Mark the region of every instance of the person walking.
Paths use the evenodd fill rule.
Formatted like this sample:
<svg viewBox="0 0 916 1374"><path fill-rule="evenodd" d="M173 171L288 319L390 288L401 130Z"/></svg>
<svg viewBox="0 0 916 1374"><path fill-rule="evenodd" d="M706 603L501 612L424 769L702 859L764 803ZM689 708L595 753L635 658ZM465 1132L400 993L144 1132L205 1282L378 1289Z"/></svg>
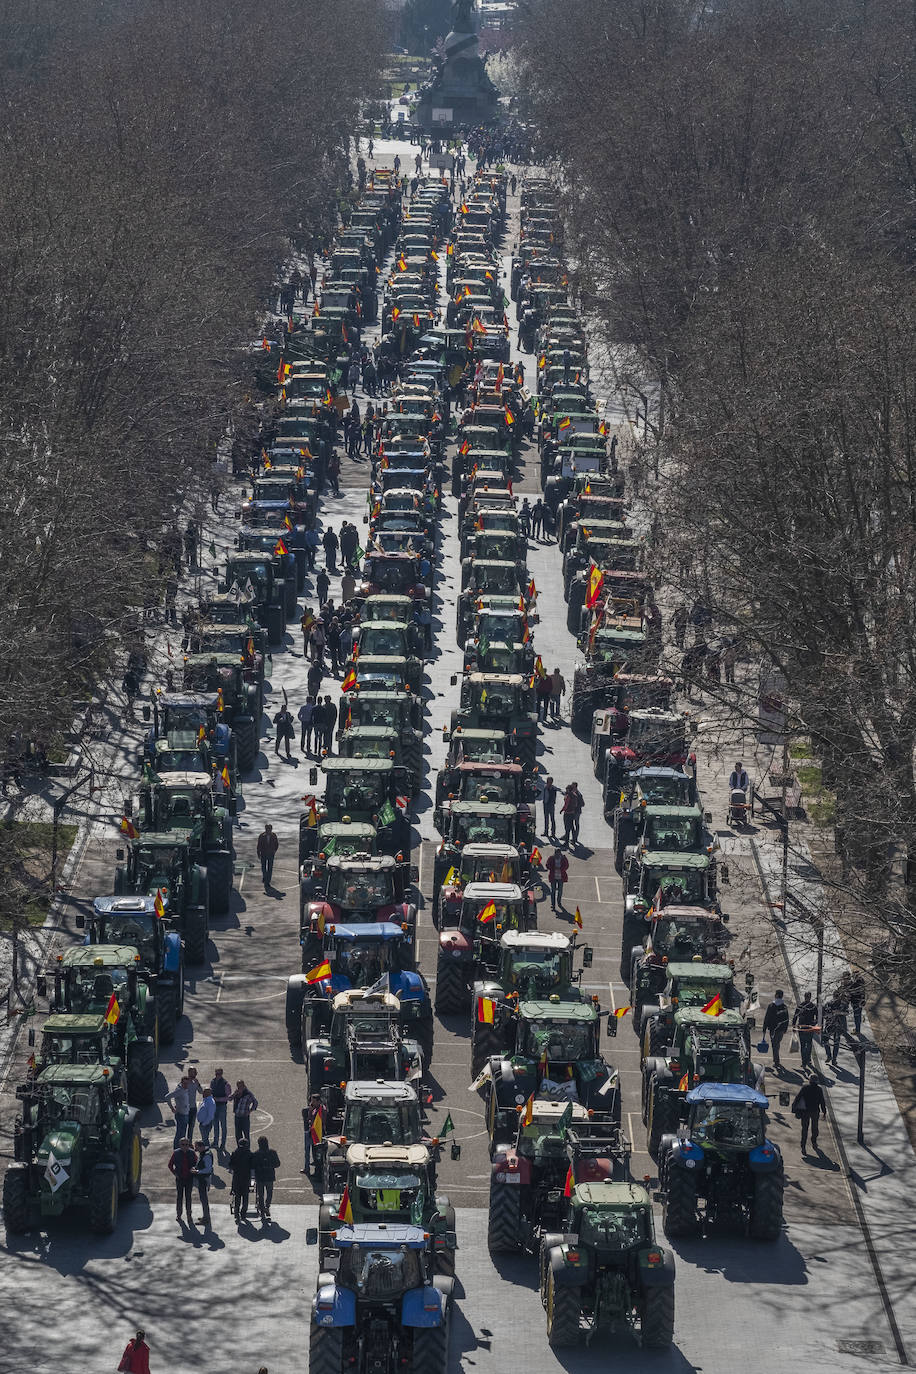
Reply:
<svg viewBox="0 0 916 1374"><path fill-rule="evenodd" d="M285 745L286 757L291 759L290 742L295 733L295 729L292 716L285 703L275 715L273 721L275 728L275 755L279 756L281 745Z"/></svg>
<svg viewBox="0 0 916 1374"><path fill-rule="evenodd" d="M238 1080L231 1099L233 1107L235 1139L238 1145L243 1139L250 1144L250 1116L258 1107L258 1102L243 1080Z"/></svg>
<svg viewBox="0 0 916 1374"><path fill-rule="evenodd" d="M324 701L319 707L320 714L321 736L320 747L324 749L328 755L332 755L333 735L334 726L337 720L337 711L334 706L330 695L325 695Z"/></svg>
<svg viewBox="0 0 916 1374"><path fill-rule="evenodd" d="M545 836L555 838L556 832L555 809L559 789L555 784L552 776L548 775L545 779L542 790L543 818L543 827Z"/></svg>
<svg viewBox="0 0 916 1374"><path fill-rule="evenodd" d="M307 570L311 571L315 570L317 551L319 544L319 536L317 531L314 527L310 527L305 531L304 542Z"/></svg>
<svg viewBox="0 0 916 1374"><path fill-rule="evenodd" d="M310 631L309 638L309 652L312 664L323 665L326 642L326 636L321 620L316 620Z"/></svg>
<svg viewBox="0 0 916 1374"><path fill-rule="evenodd" d="M135 1336L128 1341L117 1368L120 1374L150 1374L149 1355L149 1347L145 1339L145 1331L142 1327L136 1331Z"/></svg>
<svg viewBox="0 0 916 1374"><path fill-rule="evenodd" d="M584 807L584 800L576 782L572 782L567 787L564 793L564 798L561 808L561 813L563 817L565 842L567 846L578 846L581 813Z"/></svg>
<svg viewBox="0 0 916 1374"><path fill-rule="evenodd" d="M538 721L547 721L550 702L551 688L551 678L549 674L542 677L537 677L535 685L537 716Z"/></svg>
<svg viewBox="0 0 916 1374"><path fill-rule="evenodd" d="M233 1217L237 1221L247 1218L252 1172L251 1153L249 1141L242 1138L230 1158L229 1165L231 1174L232 1208Z"/></svg>
<svg viewBox="0 0 916 1374"><path fill-rule="evenodd" d="M837 993L823 1005L823 1020L822 1043L826 1049L828 1062L834 1067L838 1067L837 1060L840 1040L844 1038L851 1044L848 1030L847 1007L841 996Z"/></svg>
<svg viewBox="0 0 916 1374"><path fill-rule="evenodd" d="M181 1223L183 1206L186 1210L188 1226L193 1225L192 1212L192 1190L197 1157L187 1136L183 1136L168 1161L168 1168L175 1178L176 1188L176 1220Z"/></svg>
<svg viewBox="0 0 916 1374"><path fill-rule="evenodd" d="M551 718L559 721L562 697L566 691L566 683L558 667L556 667L547 679L549 686L549 706Z"/></svg>
<svg viewBox="0 0 916 1374"><path fill-rule="evenodd" d="M210 1134L214 1124L216 1113L216 1105L211 1087L208 1085L201 1088L201 1099L196 1110L196 1122L202 1143L209 1149L210 1143Z"/></svg>
<svg viewBox="0 0 916 1374"><path fill-rule="evenodd" d="M163 1099L171 1108L175 1123L175 1134L173 1142L173 1149L177 1149L180 1141L187 1135L188 1131L190 1108L189 1078L183 1074L178 1085Z"/></svg>
<svg viewBox="0 0 916 1374"><path fill-rule="evenodd" d="M340 536L340 549L341 557L344 561L347 571L353 571L356 553L359 546L358 531L351 522L344 520Z"/></svg>
<svg viewBox="0 0 916 1374"><path fill-rule="evenodd" d="M302 1173L307 1174L311 1173L311 1156L313 1147L323 1138L325 1115L319 1092L311 1092L308 1102L302 1111L304 1138L304 1165Z"/></svg>
<svg viewBox="0 0 916 1374"><path fill-rule="evenodd" d="M807 1082L803 1084L796 1096L792 1106L793 1114L801 1121L801 1153L806 1154L809 1129L812 1147L817 1151L820 1120L826 1117L826 1103L820 1082L816 1072L810 1070Z"/></svg>
<svg viewBox="0 0 916 1374"><path fill-rule="evenodd" d="M328 572L332 574L336 574L336 560L339 543L337 536L333 529L329 527L325 532L322 539L322 543L324 548L326 565Z"/></svg>
<svg viewBox="0 0 916 1374"><path fill-rule="evenodd" d="M341 672L341 642L342 628L339 619L334 615L328 628L326 637L329 656L331 663L331 673L335 675ZM350 599L355 589L355 584L351 574L344 574L342 581L342 598L344 602ZM350 595L347 595L347 585L348 579L351 584Z"/></svg>
<svg viewBox="0 0 916 1374"><path fill-rule="evenodd" d="M857 1036L861 1037L862 1018L866 992L865 979L859 971L847 971L842 977L837 992L852 1013L854 1028Z"/></svg>
<svg viewBox="0 0 916 1374"><path fill-rule="evenodd" d="M531 515L531 533L533 538L539 542L543 531L544 513L544 503L539 497L532 508Z"/></svg>
<svg viewBox="0 0 916 1374"><path fill-rule="evenodd" d="M765 1038L769 1034L774 1070L778 1072L782 1070L780 1059L780 1046L783 1038L789 1026L789 1011L784 999L783 989L777 989L772 1000L768 1005L763 1019L763 1033Z"/></svg>
<svg viewBox="0 0 916 1374"><path fill-rule="evenodd" d="M816 1004L812 1000L812 995L809 991L803 994L803 1001L796 1008L792 1021L793 1029L797 1029L799 1041L801 1060L801 1066L803 1070L810 1068L814 1036L817 1026L818 1013Z"/></svg>
<svg viewBox="0 0 916 1374"><path fill-rule="evenodd" d="M189 1102L188 1127L186 1133L189 1138L193 1138L197 1119L198 1104L202 1091L202 1084L199 1079L196 1067L192 1067L187 1070Z"/></svg>
<svg viewBox="0 0 916 1374"><path fill-rule="evenodd" d="M260 835L257 842L257 855L260 860L262 869L262 876L265 889L270 888L275 857L279 846L279 842L271 824L267 823L264 830Z"/></svg>
<svg viewBox="0 0 916 1374"><path fill-rule="evenodd" d="M315 697L311 694L297 712L300 723L300 752L307 755L312 753L312 735L314 727Z"/></svg>
<svg viewBox="0 0 916 1374"><path fill-rule="evenodd" d="M721 658L725 683L734 685L735 681L735 671L737 660L737 645L735 641L731 641L724 647Z"/></svg>
<svg viewBox="0 0 916 1374"><path fill-rule="evenodd" d="M198 1195L202 1213L200 1220L208 1231L211 1227L211 1217L209 1203L209 1189L212 1182L214 1162L210 1146L206 1140L200 1139L197 1143L197 1161L193 1176L197 1183Z"/></svg>
<svg viewBox="0 0 916 1374"><path fill-rule="evenodd" d="M307 676L307 695L312 698L316 698L319 692L325 673L325 669L322 662L315 662L309 665Z"/></svg>
<svg viewBox="0 0 916 1374"><path fill-rule="evenodd" d="M213 1129L213 1140L217 1151L225 1151L227 1139L227 1114L228 1104L232 1096L232 1086L224 1076L222 1067L218 1067L211 1081L210 1086L214 1101L215 1111Z"/></svg>
<svg viewBox="0 0 916 1374"><path fill-rule="evenodd" d="M563 909L563 889L568 878L569 866L567 858L557 846L552 855L548 858L546 867L550 886L551 910Z"/></svg>
<svg viewBox="0 0 916 1374"><path fill-rule="evenodd" d="M280 1166L280 1160L275 1150L271 1149L267 1136L260 1136L258 1140L258 1148L252 1155L252 1166L256 1188L256 1202L257 1210L264 1220L270 1220L270 1210L277 1170Z"/></svg>

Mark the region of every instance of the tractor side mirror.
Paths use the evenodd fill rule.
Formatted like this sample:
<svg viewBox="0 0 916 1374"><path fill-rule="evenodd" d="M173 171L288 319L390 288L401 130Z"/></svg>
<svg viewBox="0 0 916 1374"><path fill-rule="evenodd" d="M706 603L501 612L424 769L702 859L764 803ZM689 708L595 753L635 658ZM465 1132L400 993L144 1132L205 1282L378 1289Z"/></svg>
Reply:
<svg viewBox="0 0 916 1374"><path fill-rule="evenodd" d="M145 723L149 723L151 719L151 707L147 704L142 707L142 717Z"/></svg>
<svg viewBox="0 0 916 1374"><path fill-rule="evenodd" d="M306 1242L307 1246L313 1246L318 1244L319 1233L317 1227L309 1227L306 1231Z"/></svg>
<svg viewBox="0 0 916 1374"><path fill-rule="evenodd" d="M410 882L414 884L419 883L420 876L419 871L419 866L411 863L409 871Z"/></svg>
<svg viewBox="0 0 916 1374"><path fill-rule="evenodd" d="M75 924L77 929L85 929L85 916L81 913L77 913L75 917Z"/></svg>
<svg viewBox="0 0 916 1374"><path fill-rule="evenodd" d="M33 1047L36 1043L35 1038L35 1033L34 1028L29 1028L27 1040L29 1047Z"/></svg>
<svg viewBox="0 0 916 1374"><path fill-rule="evenodd" d="M36 992L38 996L45 997L47 994L47 978L43 975L39 975L36 980Z"/></svg>
<svg viewBox="0 0 916 1374"><path fill-rule="evenodd" d="M450 685L453 686L457 685L458 679L457 674L452 674L450 678Z"/></svg>
<svg viewBox="0 0 916 1374"><path fill-rule="evenodd" d="M726 863L722 863L719 867L718 871L719 875L719 880L723 886L728 885L730 882L728 865Z"/></svg>
<svg viewBox="0 0 916 1374"><path fill-rule="evenodd" d="M362 518L363 524L368 525L369 521L369 516L364 514Z"/></svg>
<svg viewBox="0 0 916 1374"><path fill-rule="evenodd" d="M119 847L116 851L116 861L123 861L125 856L125 852L123 848Z"/></svg>
<svg viewBox="0 0 916 1374"><path fill-rule="evenodd" d="M131 816L133 809L133 801L131 797L127 797L122 799L122 808L124 816Z"/></svg>
<svg viewBox="0 0 916 1374"><path fill-rule="evenodd" d="M591 946L587 945L583 947L583 968L589 968L593 965L594 952Z"/></svg>
<svg viewBox="0 0 916 1374"><path fill-rule="evenodd" d="M452 1142L450 1149L450 1156L453 1161L458 1161L461 1157L461 1145L457 1142Z"/></svg>
<svg viewBox="0 0 916 1374"><path fill-rule="evenodd" d="M313 766L309 770L309 784L312 786L317 785L318 779L318 768Z"/></svg>

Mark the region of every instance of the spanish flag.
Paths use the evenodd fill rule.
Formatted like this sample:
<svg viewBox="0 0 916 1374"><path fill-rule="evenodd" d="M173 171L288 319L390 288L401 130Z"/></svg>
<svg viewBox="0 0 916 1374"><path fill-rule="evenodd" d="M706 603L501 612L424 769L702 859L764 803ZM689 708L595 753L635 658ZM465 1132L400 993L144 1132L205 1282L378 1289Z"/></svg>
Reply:
<svg viewBox="0 0 916 1374"><path fill-rule="evenodd" d="M154 910L157 918L164 919L166 911L161 889L157 889L154 901Z"/></svg>
<svg viewBox="0 0 916 1374"><path fill-rule="evenodd" d="M689 1089L689 1073L685 1072L679 1081L678 1086L678 1091L685 1092Z"/></svg>
<svg viewBox="0 0 916 1374"><path fill-rule="evenodd" d="M582 929L583 925L581 914L577 905L572 922L577 929Z"/></svg>
<svg viewBox="0 0 916 1374"><path fill-rule="evenodd" d="M604 574L593 561L590 568L585 600L586 607L590 609L597 603L603 590Z"/></svg>
<svg viewBox="0 0 916 1374"><path fill-rule="evenodd" d="M255 646L253 638L249 637L246 643L246 658L253 658L255 653Z"/></svg>
<svg viewBox="0 0 916 1374"><path fill-rule="evenodd" d="M345 1186L337 1216L339 1221L349 1224L353 1224L353 1215L348 1186Z"/></svg>
<svg viewBox="0 0 916 1374"><path fill-rule="evenodd" d="M133 823L131 819L123 814L118 828L126 835L128 839L132 840L139 837L139 831Z"/></svg>
<svg viewBox="0 0 916 1374"><path fill-rule="evenodd" d="M346 692L352 689L356 684L357 680L357 676L355 668L351 668L347 673L341 685L341 691Z"/></svg>
<svg viewBox="0 0 916 1374"><path fill-rule="evenodd" d="M497 372L496 381L496 388L498 391L502 387L504 379L504 369L502 361L500 361Z"/></svg>
<svg viewBox="0 0 916 1374"><path fill-rule="evenodd" d="M486 997L478 997L477 1002L477 1018L478 1022L492 1025L495 1019L495 1004L493 1000Z"/></svg>
<svg viewBox="0 0 916 1374"><path fill-rule="evenodd" d="M564 1187L564 1198L571 1198L575 1183L572 1166L570 1164L567 1174Z"/></svg>
<svg viewBox="0 0 916 1374"><path fill-rule="evenodd" d="M399 271L406 272L407 268L406 262L402 253L397 260L397 264Z"/></svg>
<svg viewBox="0 0 916 1374"><path fill-rule="evenodd" d="M710 1001L701 1008L701 1012L714 1017L718 1017L725 1011L721 1000L721 996L717 993Z"/></svg>
<svg viewBox="0 0 916 1374"><path fill-rule="evenodd" d="M331 976L331 967L328 960L324 960L321 964L317 965L306 973L305 977L308 984L314 984L330 978Z"/></svg>
<svg viewBox="0 0 916 1374"><path fill-rule="evenodd" d="M533 1114L534 1092L531 1093L526 1102L521 1124L524 1127L532 1124L533 1118Z"/></svg>
<svg viewBox="0 0 916 1374"><path fill-rule="evenodd" d="M591 495L591 491L590 480L587 480L583 493L583 494L587 496Z"/></svg>
<svg viewBox="0 0 916 1374"><path fill-rule="evenodd" d="M615 1009L614 1014L615 1018L621 1019L631 1011L631 1007L628 1005L623 1007Z"/></svg>
<svg viewBox="0 0 916 1374"><path fill-rule="evenodd" d="M433 261L438 262L439 260L439 255L434 249L430 249L430 256Z"/></svg>
<svg viewBox="0 0 916 1374"><path fill-rule="evenodd" d="M571 425L571 420L569 416L565 416L559 423L558 429L563 430L568 429Z"/></svg>
<svg viewBox="0 0 916 1374"><path fill-rule="evenodd" d="M454 248L453 244L451 242L447 245L447 249L446 251L447 257L453 256Z"/></svg>
<svg viewBox="0 0 916 1374"><path fill-rule="evenodd" d="M505 410L505 417L507 425L510 426L514 425L515 421L515 417L510 408L506 405Z"/></svg>
<svg viewBox="0 0 916 1374"><path fill-rule="evenodd" d="M546 677L546 671L544 668L541 656L537 655L534 667L536 676L542 679Z"/></svg>
<svg viewBox="0 0 916 1374"><path fill-rule="evenodd" d="M478 916L478 920L480 924L487 924L493 921L496 915L496 908L495 903L491 901L481 910Z"/></svg>
<svg viewBox="0 0 916 1374"><path fill-rule="evenodd" d="M288 533L293 531L293 525L288 514L284 514L284 526Z"/></svg>
<svg viewBox="0 0 916 1374"><path fill-rule="evenodd" d="M499 882L503 883L512 883L512 868L509 859L505 860L500 872ZM533 861L533 854L532 856L532 863Z"/></svg>
<svg viewBox="0 0 916 1374"><path fill-rule="evenodd" d="M285 543L282 538L279 538L274 546L273 551L274 556L287 556L289 551Z"/></svg>
<svg viewBox="0 0 916 1374"><path fill-rule="evenodd" d="M227 765L224 764L220 776L227 790L231 787L231 781Z"/></svg>
<svg viewBox="0 0 916 1374"><path fill-rule="evenodd" d="M107 1006L104 1019L110 1025L115 1025L119 1019L120 1013L120 1007L116 995L113 991Z"/></svg>
<svg viewBox="0 0 916 1374"><path fill-rule="evenodd" d="M547 363L546 355L540 355L538 362L538 367L540 371L546 368L546 361Z"/></svg>
<svg viewBox="0 0 916 1374"><path fill-rule="evenodd" d="M399 316L401 312L399 307L393 307L391 316L392 322L396 321Z"/></svg>
<svg viewBox="0 0 916 1374"><path fill-rule="evenodd" d="M318 823L318 809L316 801L314 797L310 797L308 805L308 819L307 823L310 828L314 828Z"/></svg>
<svg viewBox="0 0 916 1374"><path fill-rule="evenodd" d="M534 580L532 577L530 580L526 590L526 596L529 601L537 598L537 592Z"/></svg>
<svg viewBox="0 0 916 1374"><path fill-rule="evenodd" d="M310 1129L310 1135L313 1145L318 1145L321 1141L323 1137L323 1109L319 1107L314 1116Z"/></svg>
<svg viewBox="0 0 916 1374"><path fill-rule="evenodd" d="M536 846L531 850L530 861L533 866L538 867L542 861L542 856L539 848Z"/></svg>
<svg viewBox="0 0 916 1374"><path fill-rule="evenodd" d="M461 445L459 449L459 456L465 456L470 450L470 443L468 439L465 439Z"/></svg>

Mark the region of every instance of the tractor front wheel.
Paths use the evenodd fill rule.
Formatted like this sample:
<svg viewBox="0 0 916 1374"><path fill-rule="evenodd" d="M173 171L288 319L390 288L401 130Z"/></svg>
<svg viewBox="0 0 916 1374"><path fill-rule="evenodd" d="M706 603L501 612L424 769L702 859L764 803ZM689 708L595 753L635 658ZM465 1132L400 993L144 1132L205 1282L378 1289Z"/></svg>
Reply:
<svg viewBox="0 0 916 1374"><path fill-rule="evenodd" d="M157 1057L155 1043L151 1040L133 1041L128 1049L127 1064L127 1077L128 1099L131 1105L146 1106L154 1104L157 1072Z"/></svg>
<svg viewBox="0 0 916 1374"><path fill-rule="evenodd" d="M125 1159L125 1172L123 1196L128 1199L132 1200L137 1197L140 1191L142 1176L142 1143L139 1129L135 1127L130 1133L130 1137L126 1144Z"/></svg>
<svg viewBox="0 0 916 1374"><path fill-rule="evenodd" d="M557 1284L553 1273L548 1271L547 1284L547 1300L546 1305L548 1342L552 1349L567 1347L578 1343L580 1320L580 1300L578 1288Z"/></svg>
<svg viewBox="0 0 916 1374"><path fill-rule="evenodd" d="M775 1172L755 1175L753 1179L754 1191L750 1212L749 1234L754 1239L771 1242L778 1240L782 1232L783 1220L783 1199L784 1179L783 1174L781 1170Z"/></svg>
<svg viewBox="0 0 916 1374"><path fill-rule="evenodd" d="M96 1234L111 1234L116 1228L119 1206L119 1196L117 1171L111 1168L97 1167L93 1170L89 1183L89 1228Z"/></svg>
<svg viewBox="0 0 916 1374"><path fill-rule="evenodd" d="M437 965L435 1003L436 1015L460 1014L467 1009L468 993L464 965L449 955L440 955Z"/></svg>
<svg viewBox="0 0 916 1374"><path fill-rule="evenodd" d="M9 1168L4 1176L3 1191L3 1218L6 1231L12 1234L22 1234L30 1230L30 1216L31 1210L28 1189L28 1174L26 1169Z"/></svg>
<svg viewBox="0 0 916 1374"><path fill-rule="evenodd" d="M653 1158L657 1158L662 1135L676 1130L678 1119L677 1106L678 1100L674 1093L653 1074L649 1081L647 1092L647 1119L648 1149Z"/></svg>
<svg viewBox="0 0 916 1374"><path fill-rule="evenodd" d="M489 1254L502 1254L517 1253L520 1248L520 1229L521 1211L519 1190L517 1186L509 1186L493 1180L490 1187L487 1238Z"/></svg>
<svg viewBox="0 0 916 1374"><path fill-rule="evenodd" d="M476 1076L480 1071L488 1058L500 1052L501 1046L499 1035L494 1026L475 1020L473 1024L471 1045L472 1075Z"/></svg>
<svg viewBox="0 0 916 1374"><path fill-rule="evenodd" d="M675 1298L674 1289L673 1285L650 1288L645 1292L641 1315L641 1344L644 1349L660 1350L668 1348L673 1341L675 1308Z"/></svg>

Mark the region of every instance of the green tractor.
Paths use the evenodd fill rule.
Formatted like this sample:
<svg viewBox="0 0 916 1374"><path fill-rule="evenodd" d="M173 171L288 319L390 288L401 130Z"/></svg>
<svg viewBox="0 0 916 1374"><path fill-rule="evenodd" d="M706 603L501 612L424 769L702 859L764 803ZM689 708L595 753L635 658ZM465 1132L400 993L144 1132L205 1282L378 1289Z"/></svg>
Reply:
<svg viewBox="0 0 916 1374"><path fill-rule="evenodd" d="M529 679L516 674L498 675L467 673L462 677L459 708L452 712L448 734L453 737L458 726L465 730L486 729L501 729L508 738L510 755L528 769L532 769L535 762L537 743L537 718L534 706L534 693Z"/></svg>
<svg viewBox="0 0 916 1374"><path fill-rule="evenodd" d="M276 568L270 553L265 554L254 551L238 551L227 556L224 581L218 590L227 592L238 586L243 594L253 600L258 621L266 631L269 644L281 643L285 632L287 616L287 605L285 583L282 577L278 577L279 559Z"/></svg>
<svg viewBox="0 0 916 1374"><path fill-rule="evenodd" d="M686 1008L702 1009L718 998L723 1010L741 1009L742 999L734 983L734 970L729 963L705 963L695 957L690 962L668 963L665 967L666 979L662 990L654 1002L644 1003L634 1029L639 1035L643 1057L659 1053L661 1046L671 1044L675 1013Z"/></svg>
<svg viewBox="0 0 916 1374"><path fill-rule="evenodd" d="M239 767L252 768L257 756L257 737L243 740L245 751L241 761L238 735L229 726L220 710L220 698L217 691L165 693L157 690L153 693L151 703L143 707L143 719L151 724L144 743L144 761L157 776L173 771L206 771L221 776L224 769L229 778L230 809L240 790Z"/></svg>
<svg viewBox="0 0 916 1374"><path fill-rule="evenodd" d="M209 775L198 772L185 773L175 772L142 784L139 793L139 822L143 837L153 833L168 837L178 843L188 842L192 863L205 866L210 915L221 914L229 910L233 881L233 841L232 822L228 809L216 804Z"/></svg>
<svg viewBox="0 0 916 1374"><path fill-rule="evenodd" d="M528 903L520 887L512 883L494 882L472 883L462 889L460 905L453 905L446 911L446 922L439 925L435 1005L436 1014L467 1014L471 1007L471 986L484 977L499 977L508 961L503 949L502 937L533 930L536 923L536 908Z"/></svg>
<svg viewBox="0 0 916 1374"><path fill-rule="evenodd" d="M317 817L318 828L328 822L341 822L347 817L353 822L372 824L377 828L378 848L387 854L408 853L410 846L410 825L408 814L410 795L410 780L407 770L398 766L389 758L351 758L329 757L322 760L320 768L325 780L325 795ZM317 777L317 770L310 770L310 781Z"/></svg>
<svg viewBox="0 0 916 1374"><path fill-rule="evenodd" d="M42 1067L52 1063L107 1063L126 1092L129 1101L140 1106L152 1105L155 1099L159 1033L157 1003L151 989L139 971L140 957L137 947L121 945L84 945L68 949L55 967L50 1019L43 1026L39 1062Z"/></svg>
<svg viewBox="0 0 916 1374"><path fill-rule="evenodd" d="M646 922L643 942L624 952L623 976L629 980L631 1017L634 1031L640 1036L644 1028L643 1008L657 1004L665 992L670 965L687 964L724 964L729 937L728 916L709 911L702 907L659 905L653 907L651 916Z"/></svg>
<svg viewBox="0 0 916 1374"><path fill-rule="evenodd" d="M192 964L204 964L209 934L209 895L206 869L194 861L188 839L177 839L170 834L149 833L131 841L126 850L118 848L114 884L115 895L159 897L169 917L177 922L181 931L187 960Z"/></svg>
<svg viewBox="0 0 916 1374"><path fill-rule="evenodd" d="M433 909L438 907L440 890L453 872L462 869L463 851L469 847L485 847L490 850L514 849L519 856L522 880L526 880L530 870L530 857L534 844L534 817L526 804L520 807L508 802L486 801L452 801L442 808L441 832L444 838L435 853L433 875ZM519 876L514 875L506 881L519 881Z"/></svg>
<svg viewBox="0 0 916 1374"><path fill-rule="evenodd" d="M338 746L341 755L347 757L390 757L393 748L395 767L405 767L414 781L422 776L424 732L423 701L417 692L361 690L342 695L339 711ZM386 754L376 753L374 741L383 738L390 740ZM355 732L369 732L360 735Z"/></svg>
<svg viewBox="0 0 916 1374"><path fill-rule="evenodd" d="M158 1036L158 1041L167 1044L174 1040L178 1021L184 1012L184 955L180 936L157 911L155 898L140 896L105 896L95 898L87 934L87 943L91 950L107 945L128 945L135 953L134 961L138 976L149 990L146 997L147 1022L151 1033ZM76 925L81 930L85 925L85 918L77 912Z"/></svg>
<svg viewBox="0 0 916 1374"><path fill-rule="evenodd" d="M258 681L249 681L246 675L247 669L238 655L217 655L209 653L187 656L184 665L184 690L192 692L218 694L217 712L219 720L231 727L237 742L238 764L241 771L249 771L255 766L259 747L260 724L263 711L263 685Z"/></svg>
<svg viewBox="0 0 916 1374"><path fill-rule="evenodd" d="M37 1077L16 1088L16 1096L23 1108L14 1125L14 1160L5 1173L3 1189L3 1216L8 1234L23 1234L47 1219L77 1208L87 1211L90 1230L100 1235L115 1231L121 1199L133 1199L141 1190L142 1146L137 1110L126 1106L112 1070L106 1065L58 1063L43 1070Z"/></svg>
<svg viewBox="0 0 916 1374"><path fill-rule="evenodd" d="M673 1255L656 1243L651 1198L643 1185L619 1181L591 1181L574 1184L557 1232L543 1236L540 1251L540 1296L546 1312L548 1341L553 1350L567 1347L601 1334L638 1327L643 1350L666 1350L673 1341L675 1306L675 1268Z"/></svg>

